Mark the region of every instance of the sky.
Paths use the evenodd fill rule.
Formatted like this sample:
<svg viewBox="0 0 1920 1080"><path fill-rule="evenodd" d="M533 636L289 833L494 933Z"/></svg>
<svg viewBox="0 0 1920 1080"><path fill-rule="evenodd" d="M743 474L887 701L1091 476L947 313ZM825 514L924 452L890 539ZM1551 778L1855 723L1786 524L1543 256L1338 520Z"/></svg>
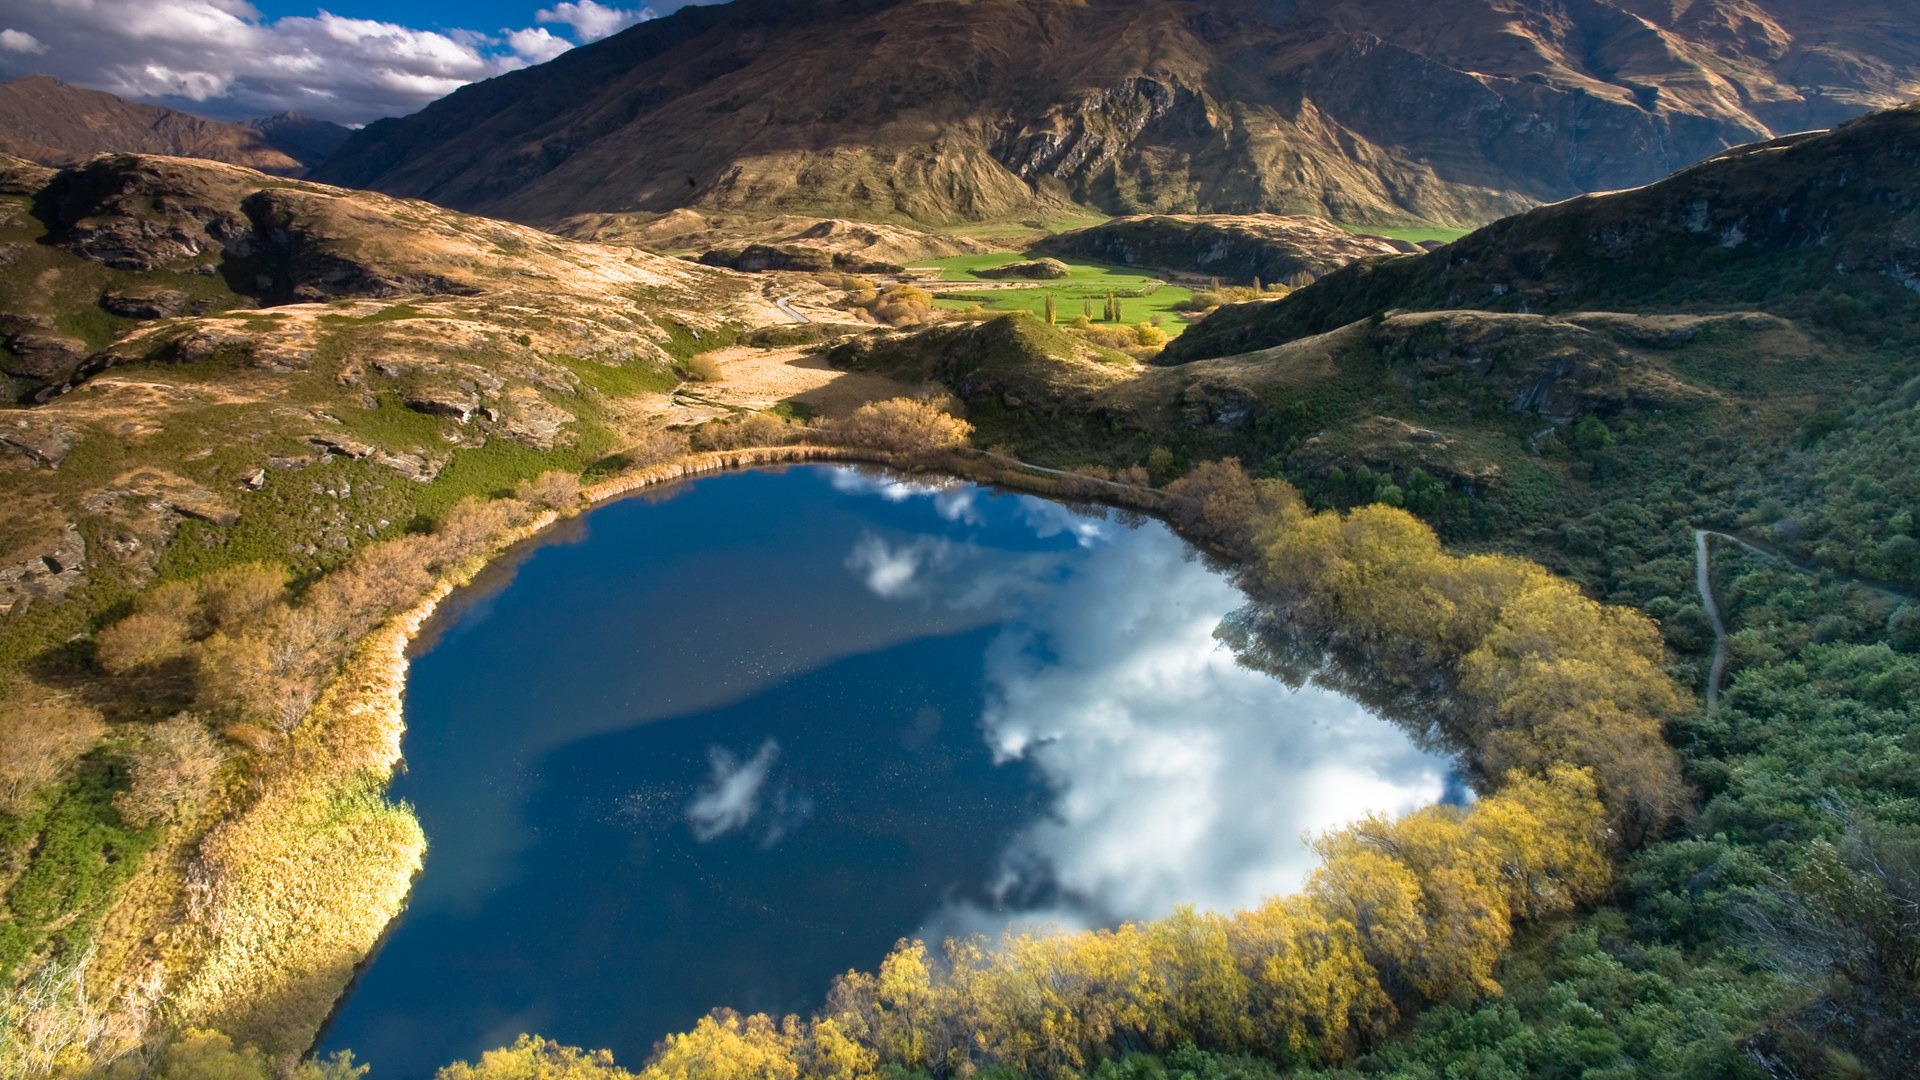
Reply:
<svg viewBox="0 0 1920 1080"><path fill-rule="evenodd" d="M78 85L219 118L236 119L290 111L353 125L417 110L463 85L551 59L566 51L687 5L683 0L327 0L323 5L292 0L0 0L0 78L44 73Z"/></svg>

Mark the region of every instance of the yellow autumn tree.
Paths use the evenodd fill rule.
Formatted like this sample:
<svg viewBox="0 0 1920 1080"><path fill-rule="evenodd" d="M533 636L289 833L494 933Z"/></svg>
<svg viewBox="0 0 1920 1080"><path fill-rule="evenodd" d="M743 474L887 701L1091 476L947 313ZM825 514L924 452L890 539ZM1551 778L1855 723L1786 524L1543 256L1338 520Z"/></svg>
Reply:
<svg viewBox="0 0 1920 1080"><path fill-rule="evenodd" d="M1394 1008L1362 950L1359 936L1352 923L1329 916L1315 905L1292 897L1272 901L1235 918L1235 944L1251 982L1249 1026L1254 1036L1249 1047L1279 1060L1319 1065L1336 1064L1349 1056L1364 1038L1375 1037L1394 1014Z"/></svg>
<svg viewBox="0 0 1920 1080"><path fill-rule="evenodd" d="M875 1080L879 1063L879 1053L847 1033L834 1018L829 1016L818 1019L809 1027L804 1072L811 1080Z"/></svg>
<svg viewBox="0 0 1920 1080"><path fill-rule="evenodd" d="M792 1024L781 1026L762 1013L744 1017L726 1010L718 1010L700 1020L691 1032L667 1036L652 1062L640 1073L641 1080L796 1080L800 1072L794 1054L798 1036Z"/></svg>

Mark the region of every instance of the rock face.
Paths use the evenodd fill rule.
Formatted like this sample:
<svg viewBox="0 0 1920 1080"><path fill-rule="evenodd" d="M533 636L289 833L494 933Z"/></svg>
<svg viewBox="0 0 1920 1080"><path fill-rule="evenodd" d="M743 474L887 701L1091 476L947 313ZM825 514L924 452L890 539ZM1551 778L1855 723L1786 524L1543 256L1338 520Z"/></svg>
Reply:
<svg viewBox="0 0 1920 1080"><path fill-rule="evenodd" d="M383 219L376 209L323 189L262 187L251 174L159 158L116 155L99 157L54 176L39 193L51 243L114 270L220 274L235 292L269 303L349 297L382 297L405 293L472 294L472 281L419 268L419 260L394 251L400 241L418 242L402 224Z"/></svg>
<svg viewBox="0 0 1920 1080"><path fill-rule="evenodd" d="M1580 198L1506 219L1423 257L1353 265L1277 303L1224 308L1171 343L1159 361L1173 363L1243 353L1318 334L1396 309L1472 308L1500 312L1636 311L1671 310L1699 300L1765 309L1779 299L1782 274L1796 281L1789 298L1864 277L1893 286L1890 302L1920 303L1920 102L1871 115L1832 130L1741 147L1652 186L1625 192Z"/></svg>
<svg viewBox="0 0 1920 1080"><path fill-rule="evenodd" d="M111 94L80 88L42 75L0 82L0 152L47 165L72 165L100 153L139 153L204 158L282 175L300 175L345 140L347 128L290 114L245 124L211 120L180 111L128 101Z"/></svg>
<svg viewBox="0 0 1920 1080"><path fill-rule="evenodd" d="M1360 259L1381 255L1416 253L1423 250L1413 243L1351 233L1318 218L1272 215L1161 215L1118 218L1101 225L1047 237L1036 244L1036 249L1070 257L1222 278L1226 283L1239 285L1257 279L1266 284L1301 285Z"/></svg>
<svg viewBox="0 0 1920 1080"><path fill-rule="evenodd" d="M741 0L724 6L689 6L538 66L464 88L412 116L370 124L318 169L317 177L533 222L608 211L662 213L685 207L936 222L1031 215L1083 203L1111 212L1307 213L1358 223L1409 219L1472 224L1545 200L1648 182L1728 146L1829 124L1920 92L1920 25L1904 0L1696 0L955 0Z"/></svg>

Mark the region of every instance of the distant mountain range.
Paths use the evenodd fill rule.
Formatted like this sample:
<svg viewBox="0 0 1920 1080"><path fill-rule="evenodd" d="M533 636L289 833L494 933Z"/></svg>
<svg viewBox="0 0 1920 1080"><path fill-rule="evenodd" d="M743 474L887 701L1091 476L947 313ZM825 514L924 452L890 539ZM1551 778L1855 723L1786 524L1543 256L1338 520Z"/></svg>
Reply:
<svg viewBox="0 0 1920 1080"><path fill-rule="evenodd" d="M341 145L350 132L341 125L289 113L237 123L212 120L173 109L137 103L104 92L80 88L44 75L0 82L0 152L55 167L73 164L100 153L139 153L204 158L282 175L301 175Z"/></svg>
<svg viewBox="0 0 1920 1080"><path fill-rule="evenodd" d="M1409 220L1466 225L1578 193L1644 184L1730 146L1835 123L1920 93L1920 20L1898 0L1052 0L738 0L730 5L689 7L537 66L467 87L407 118L380 121L356 133L314 176L524 221L553 222L579 213L662 212L685 207L937 222L1049 214L1080 204L1112 213L1306 213L1364 225Z"/></svg>

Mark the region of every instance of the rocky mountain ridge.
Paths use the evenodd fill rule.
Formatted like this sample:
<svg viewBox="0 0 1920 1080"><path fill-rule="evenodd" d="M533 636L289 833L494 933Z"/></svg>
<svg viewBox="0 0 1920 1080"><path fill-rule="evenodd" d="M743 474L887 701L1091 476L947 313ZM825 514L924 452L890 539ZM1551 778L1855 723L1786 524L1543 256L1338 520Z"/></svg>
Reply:
<svg viewBox="0 0 1920 1080"><path fill-rule="evenodd" d="M538 66L467 87L409 117L370 124L321 167L320 178L538 223L589 213L665 212L681 208L941 222L1054 214L1080 204L1112 212L1304 213L1357 223L1477 223L1549 199L1648 182L1729 146L1835 122L1920 92L1920 30L1897 0L1867 0L1840 10L1808 0L1444 0L1424 4L1346 0L829 0L744 0L687 8Z"/></svg>

